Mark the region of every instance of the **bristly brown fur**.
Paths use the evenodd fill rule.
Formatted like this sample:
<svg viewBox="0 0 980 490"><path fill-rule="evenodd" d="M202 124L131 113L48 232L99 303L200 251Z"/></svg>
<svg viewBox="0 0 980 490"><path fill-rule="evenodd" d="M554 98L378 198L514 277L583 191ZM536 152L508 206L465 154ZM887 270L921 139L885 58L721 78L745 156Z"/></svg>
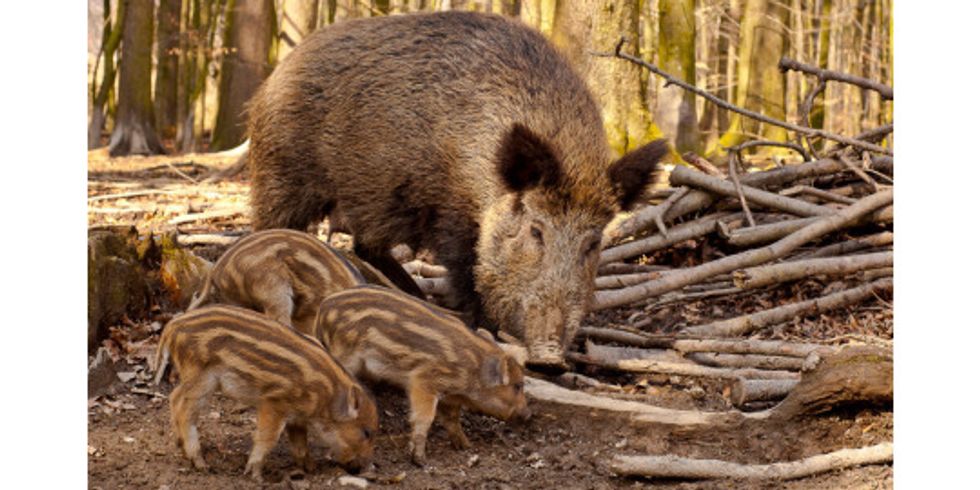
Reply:
<svg viewBox="0 0 980 490"><path fill-rule="evenodd" d="M156 362L170 356L181 380L170 396L173 428L183 452L199 470L207 467L201 454L196 420L207 398L215 391L257 409L257 423L252 451L245 471L260 479L264 457L277 442L283 429L288 433L294 458L309 471L313 466L307 444L307 433L310 428L328 439L336 460L352 468L366 464L373 454L372 435L379 426L374 402L366 390L341 367L317 341L253 311L225 305L215 305L201 308L176 317L167 324L161 336Z"/></svg>
<svg viewBox="0 0 980 490"><path fill-rule="evenodd" d="M600 112L582 79L545 37L517 20L473 12L443 12L352 20L321 29L304 39L265 82L249 106L250 163L254 229L283 228L303 229L335 210L345 217L355 239L355 251L406 291L418 294L416 285L387 252L398 243L431 250L449 270L453 293L446 305L464 312L469 325L503 329L531 343L531 357L549 363L560 358L588 306L597 258L585 252L620 206L638 198L655 162L641 162L661 155L647 150L613 166Z"/></svg>
<svg viewBox="0 0 980 490"><path fill-rule="evenodd" d="M413 430L411 454L414 462L421 464L424 459L427 433L437 413L441 414L454 446L465 447L468 443L459 422L460 409L464 407L506 420L530 416L523 390L523 373L521 367L490 338L470 331L455 315L399 291L373 286L361 286L333 294L322 302L317 319L316 334L341 364L361 379L386 382L403 388L408 392Z"/></svg>

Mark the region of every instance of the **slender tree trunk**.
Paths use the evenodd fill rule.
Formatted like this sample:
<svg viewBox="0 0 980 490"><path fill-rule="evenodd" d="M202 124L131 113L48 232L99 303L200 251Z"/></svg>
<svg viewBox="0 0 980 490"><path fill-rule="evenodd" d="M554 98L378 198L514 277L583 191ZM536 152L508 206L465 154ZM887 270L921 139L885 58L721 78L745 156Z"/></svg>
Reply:
<svg viewBox="0 0 980 490"><path fill-rule="evenodd" d="M271 71L273 65L270 59L270 53L276 28L275 10L273 0L228 0L226 15L226 31L224 47L228 50L222 62L219 88L218 113L210 149L214 151L226 150L240 145L245 139L245 105Z"/></svg>
<svg viewBox="0 0 980 490"><path fill-rule="evenodd" d="M103 33L102 44L103 74L102 81L97 91L94 82L92 88L93 92L92 114L88 132L88 149L93 149L100 146L102 132L105 126L106 114L105 105L111 100L114 93L113 89L117 73L114 61L116 52L122 38L123 26L125 15L125 1L118 3L115 24L111 20L111 4L109 0L104 0L103 11Z"/></svg>
<svg viewBox="0 0 980 490"><path fill-rule="evenodd" d="M736 101L737 105L783 121L786 117L785 104L786 85L785 76L778 68L778 60L786 52L787 42L786 28L789 18L788 0L748 0L742 18L739 45L738 83ZM732 118L727 131L719 140L717 145L707 152L710 156L719 154L723 148L733 146L746 140L748 135L757 135L765 139L783 141L787 139L787 130L748 119L736 114Z"/></svg>
<svg viewBox="0 0 980 490"><path fill-rule="evenodd" d="M639 49L639 0L624 1L602 0L560 1L555 16L553 39L556 44L569 58L573 65L583 76L602 110L607 137L613 150L620 155L663 135L650 115L646 86L639 67L614 58L590 56L589 51L611 52L625 33L627 41L622 49L637 57Z"/></svg>
<svg viewBox="0 0 980 490"><path fill-rule="evenodd" d="M160 0L157 16L157 62L156 79L154 89L154 113L156 117L156 127L160 134L166 137L173 137L176 131L177 103L177 89L179 53L180 19L182 0Z"/></svg>
<svg viewBox="0 0 980 490"><path fill-rule="evenodd" d="M832 27L831 21L833 4L832 0L820 0L820 15L819 34L817 50L818 52L818 66L825 69L829 68L830 38ZM824 101L827 90L825 89L822 93L818 95L814 101L810 116L810 126L819 129L824 128L824 118L825 114L824 105Z"/></svg>
<svg viewBox="0 0 980 490"><path fill-rule="evenodd" d="M300 41L315 30L318 16L319 0L283 0L282 7L282 17L279 24L279 39L278 60L282 61Z"/></svg>
<svg viewBox="0 0 980 490"><path fill-rule="evenodd" d="M165 153L154 129L153 106L151 96L152 51L154 18L153 3L148 1L134 0L119 0L127 4L122 37L122 57L119 70L119 103L115 126L110 138L109 151L110 155L115 156L134 154L154 154Z"/></svg>
<svg viewBox="0 0 980 490"><path fill-rule="evenodd" d="M659 40L658 44L659 66L667 72L693 85L696 83L695 62L695 0L659 0ZM695 94L676 86L661 88L658 93L656 119L657 124L672 143L678 152L697 151L699 139L697 120Z"/></svg>

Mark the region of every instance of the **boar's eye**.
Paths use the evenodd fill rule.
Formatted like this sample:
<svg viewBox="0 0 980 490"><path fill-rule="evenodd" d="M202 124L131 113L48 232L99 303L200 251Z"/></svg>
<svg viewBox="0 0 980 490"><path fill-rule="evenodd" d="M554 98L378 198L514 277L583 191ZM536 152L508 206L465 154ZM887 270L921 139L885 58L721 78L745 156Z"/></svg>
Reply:
<svg viewBox="0 0 980 490"><path fill-rule="evenodd" d="M531 224L530 231L531 236L540 244L543 244L543 237L542 232L539 227Z"/></svg>
<svg viewBox="0 0 980 490"><path fill-rule="evenodd" d="M372 435L372 431L369 429L365 428L364 430L363 428L363 434L366 439L370 439Z"/></svg>
<svg viewBox="0 0 980 490"><path fill-rule="evenodd" d="M522 383L516 383L514 386L515 390L518 392L522 391L524 387L524 384Z"/></svg>

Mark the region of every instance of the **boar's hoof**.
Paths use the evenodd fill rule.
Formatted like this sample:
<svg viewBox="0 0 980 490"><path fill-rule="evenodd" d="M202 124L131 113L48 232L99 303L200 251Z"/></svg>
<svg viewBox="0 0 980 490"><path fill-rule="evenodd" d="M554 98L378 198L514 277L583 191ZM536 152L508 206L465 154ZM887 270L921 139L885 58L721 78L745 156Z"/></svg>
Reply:
<svg viewBox="0 0 980 490"><path fill-rule="evenodd" d="M425 446L424 442L420 444L416 444L414 441L409 443L409 448L411 455L411 460L413 464L419 467L424 467L426 462L425 450Z"/></svg>
<svg viewBox="0 0 980 490"><path fill-rule="evenodd" d="M246 475L251 475L252 479L261 483L262 479L262 469L261 464L257 463L247 462L244 473Z"/></svg>
<svg viewBox="0 0 980 490"><path fill-rule="evenodd" d="M198 470L207 472L208 467L201 455L197 455L192 459L192 463L194 467Z"/></svg>
<svg viewBox="0 0 980 490"><path fill-rule="evenodd" d="M461 433L450 433L449 437L452 447L457 450L462 450L467 449L471 447L471 443L465 435Z"/></svg>

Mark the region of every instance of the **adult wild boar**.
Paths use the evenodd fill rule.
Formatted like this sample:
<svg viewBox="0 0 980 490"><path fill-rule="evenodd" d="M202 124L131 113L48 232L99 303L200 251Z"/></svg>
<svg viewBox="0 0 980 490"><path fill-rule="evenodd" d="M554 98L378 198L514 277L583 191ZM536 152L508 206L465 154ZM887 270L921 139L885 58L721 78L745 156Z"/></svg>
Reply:
<svg viewBox="0 0 980 490"><path fill-rule="evenodd" d="M638 200L667 147L659 139L612 162L598 107L584 84L562 55L540 34L514 20L479 13L445 12L354 20L330 26L310 35L278 66L253 99L249 107L250 163L254 229L281 228L304 229L335 211L344 216L354 237L356 253L378 267L402 288L420 295L416 285L388 252L398 243L431 249L449 270L454 293L448 305L463 311L469 324L499 328L526 341L530 364L562 366L564 353L590 306L603 228L616 212Z"/></svg>

